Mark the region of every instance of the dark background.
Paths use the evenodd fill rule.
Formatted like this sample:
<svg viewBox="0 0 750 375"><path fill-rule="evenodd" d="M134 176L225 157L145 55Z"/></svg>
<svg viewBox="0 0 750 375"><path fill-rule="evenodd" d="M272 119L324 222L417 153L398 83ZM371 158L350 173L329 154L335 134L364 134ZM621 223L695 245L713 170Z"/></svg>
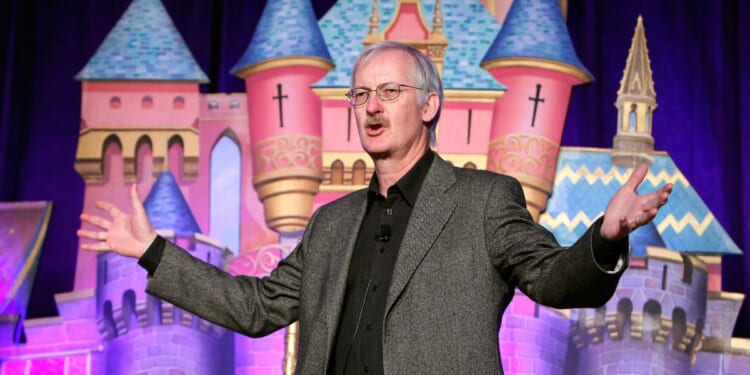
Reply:
<svg viewBox="0 0 750 375"><path fill-rule="evenodd" d="M736 243L746 251L750 248L750 52L750 1L661 0L635 1L569 0L568 27L579 57L596 78L594 82L574 88L562 143L566 146L611 147L617 119L614 104L638 14L643 14L659 108L654 112L653 133L657 150L666 150ZM80 225L78 217L83 205L83 182L73 169L80 122L81 85L72 78L82 69L129 4L130 0L0 0L0 201L49 200L56 204L40 261L27 317L57 316L53 294L72 290L77 246L75 231ZM227 73L247 47L265 2L232 0L162 0L200 66L212 80L201 88L203 92L244 92L244 82ZM734 256L723 258L723 282L725 291L744 292L750 290L750 258ZM750 306L745 303L734 335L750 338ZM313 0L316 13L320 18L334 4L334 0Z"/></svg>

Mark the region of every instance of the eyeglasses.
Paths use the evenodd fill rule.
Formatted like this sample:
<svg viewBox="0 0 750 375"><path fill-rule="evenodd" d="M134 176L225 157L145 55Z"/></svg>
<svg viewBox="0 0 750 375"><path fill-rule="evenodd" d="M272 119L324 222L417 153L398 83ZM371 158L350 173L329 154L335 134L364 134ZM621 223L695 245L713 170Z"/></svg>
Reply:
<svg viewBox="0 0 750 375"><path fill-rule="evenodd" d="M396 100L403 89L408 88L421 90L423 88L390 82L379 84L375 89L372 89L360 87L349 90L346 94L348 103L354 106L360 106L364 104L368 101L371 92L374 91L380 100L386 102L391 102Z"/></svg>

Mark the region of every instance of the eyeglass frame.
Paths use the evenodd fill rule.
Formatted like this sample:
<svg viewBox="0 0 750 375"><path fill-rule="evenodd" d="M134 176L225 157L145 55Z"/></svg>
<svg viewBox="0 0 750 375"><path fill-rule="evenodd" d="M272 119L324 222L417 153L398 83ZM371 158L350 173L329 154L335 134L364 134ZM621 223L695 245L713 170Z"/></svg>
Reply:
<svg viewBox="0 0 750 375"><path fill-rule="evenodd" d="M402 90L403 92L404 87L419 90L423 90L423 88L401 83L389 82L380 83L376 88L372 89L367 87L359 87L351 89L346 93L347 101L351 106L358 107L368 103L372 91L374 91L379 100L388 103L396 101L400 96ZM381 95L380 90L384 89L388 85L394 85L398 88L397 92L393 98L385 98ZM362 90L366 95L365 99L359 104L352 102L356 99L357 90Z"/></svg>

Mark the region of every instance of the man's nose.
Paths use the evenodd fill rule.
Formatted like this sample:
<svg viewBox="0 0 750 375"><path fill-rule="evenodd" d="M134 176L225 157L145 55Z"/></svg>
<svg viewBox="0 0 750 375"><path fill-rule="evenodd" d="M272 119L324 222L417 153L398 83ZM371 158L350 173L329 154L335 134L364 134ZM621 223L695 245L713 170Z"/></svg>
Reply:
<svg viewBox="0 0 750 375"><path fill-rule="evenodd" d="M376 92L372 91L369 96L368 100L366 104L366 110L368 114L373 114L378 113L382 111L382 103L380 99L377 95Z"/></svg>

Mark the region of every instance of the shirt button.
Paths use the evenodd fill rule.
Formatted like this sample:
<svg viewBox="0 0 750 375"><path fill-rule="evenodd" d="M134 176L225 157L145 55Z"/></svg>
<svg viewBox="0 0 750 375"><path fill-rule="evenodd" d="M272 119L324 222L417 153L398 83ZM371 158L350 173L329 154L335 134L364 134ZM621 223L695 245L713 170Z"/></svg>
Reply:
<svg viewBox="0 0 750 375"><path fill-rule="evenodd" d="M385 250L384 246L383 248L382 246L379 250L380 253L383 254Z"/></svg>
<svg viewBox="0 0 750 375"><path fill-rule="evenodd" d="M373 292L377 290L378 288L377 284L376 286L375 284L372 288L372 290Z"/></svg>
<svg viewBox="0 0 750 375"><path fill-rule="evenodd" d="M386 215L390 216L391 214L392 216L393 210L391 208L387 208L389 209L386 209Z"/></svg>
<svg viewBox="0 0 750 375"><path fill-rule="evenodd" d="M369 372L369 370L368 366L364 366L364 372L367 373Z"/></svg>
<svg viewBox="0 0 750 375"><path fill-rule="evenodd" d="M366 327L367 330L370 331L372 330L372 325L368 324Z"/></svg>

